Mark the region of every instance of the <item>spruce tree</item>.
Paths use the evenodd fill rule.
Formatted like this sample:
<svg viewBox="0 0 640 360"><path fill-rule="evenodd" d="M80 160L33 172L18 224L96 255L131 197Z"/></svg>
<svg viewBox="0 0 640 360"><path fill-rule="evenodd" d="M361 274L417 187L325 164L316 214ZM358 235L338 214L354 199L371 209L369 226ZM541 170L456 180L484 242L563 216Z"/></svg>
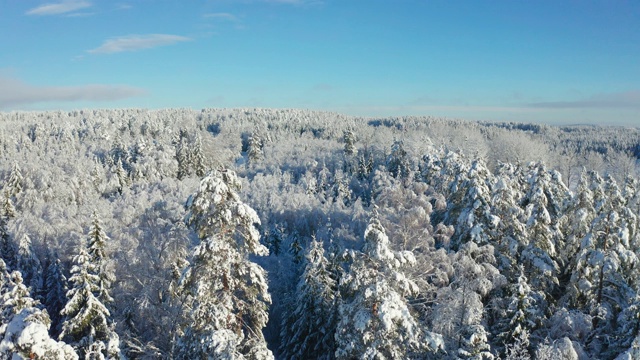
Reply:
<svg viewBox="0 0 640 360"><path fill-rule="evenodd" d="M509 303L506 320L509 322L505 324L506 331L500 334L500 335L506 346L506 354L512 359L525 358L530 357L527 347L529 346L529 335L539 324L540 315L536 306L536 301L528 284L528 280L521 267L517 283L510 286L511 297Z"/></svg>
<svg viewBox="0 0 640 360"><path fill-rule="evenodd" d="M26 233L23 233L18 244L18 256L17 269L22 273L25 285L31 289L31 294L37 295L42 290L43 284L43 269L40 261L33 251L31 239Z"/></svg>
<svg viewBox="0 0 640 360"><path fill-rule="evenodd" d="M201 139L199 134L196 134L192 151L190 156L193 168L196 176L201 177L205 175L206 171L205 162L205 158L203 152Z"/></svg>
<svg viewBox="0 0 640 360"><path fill-rule="evenodd" d="M44 279L44 297L43 302L46 307L51 319L52 334L57 336L60 332L62 326L60 313L66 304L66 294L68 290L67 285L67 280L63 273L64 273L60 259L55 255L50 252L49 259L49 263L45 272Z"/></svg>
<svg viewBox="0 0 640 360"><path fill-rule="evenodd" d="M255 130L251 135L249 139L248 145L247 154L249 161L249 163L254 164L261 160L264 156L263 151L263 144L262 140Z"/></svg>
<svg viewBox="0 0 640 360"><path fill-rule="evenodd" d="M107 305L113 302L113 299L109 293L112 284L115 280L114 276L108 268L108 260L106 254L106 248L109 238L104 230L96 211L94 211L92 215L92 224L88 236L88 249L87 249L91 262L94 267L94 273L98 276L99 282L98 284L100 291L97 295L100 301Z"/></svg>
<svg viewBox="0 0 640 360"><path fill-rule="evenodd" d="M485 245L491 242L494 236L494 230L499 225L500 218L491 213L491 195L492 191L491 186L493 181L492 176L489 171L481 160L475 160L472 164L467 175L466 180L461 186L460 191L464 193L456 224L456 232L453 239L453 248L456 249L462 244L469 241L473 241L480 245Z"/></svg>
<svg viewBox="0 0 640 360"><path fill-rule="evenodd" d="M74 265L71 270L71 275L70 279L71 287L67 294L68 301L60 313L65 317L60 338L68 342L76 349L82 359L98 358L102 356L111 359L120 359L119 340L118 336L113 329L111 315L105 303L112 301L109 292L110 281L108 276L104 273L105 262L102 232L94 212L94 221L89 234L88 245L80 247L79 253L73 257ZM101 350L96 352L96 348Z"/></svg>
<svg viewBox="0 0 640 360"><path fill-rule="evenodd" d="M9 178L6 184L6 190L10 196L15 196L22 192L23 188L24 179L22 171L17 162L14 162L13 166L12 166Z"/></svg>
<svg viewBox="0 0 640 360"><path fill-rule="evenodd" d="M11 236L7 227L7 220L4 216L0 216L0 258L5 261L6 267L10 270L15 270L17 266L18 260L18 250Z"/></svg>
<svg viewBox="0 0 640 360"><path fill-rule="evenodd" d="M242 184L232 170L212 171L201 181L199 190L188 199L187 206L188 212L187 221L201 241L193 250L189 265L183 273L180 283L181 292L189 298L185 311L189 323L177 343L175 357L181 359L202 359L213 358L236 359L272 359L273 355L267 347L262 331L268 320L267 308L271 301L267 286L265 270L249 259L250 255L267 256L269 250L259 242L260 236L256 226L260 221L255 211L240 200L238 193Z"/></svg>
<svg viewBox="0 0 640 360"><path fill-rule="evenodd" d="M520 275L517 272L517 266L520 262L521 251L528 242L525 225L522 221L524 212L518 204L518 199L519 195L513 184L514 180L500 174L494 187L493 194L491 201L492 207L492 212L501 218L495 230L495 240L496 256L498 263L498 267L511 283Z"/></svg>
<svg viewBox="0 0 640 360"><path fill-rule="evenodd" d="M351 359L355 358L370 359L404 359L424 356L429 352L437 350L427 348L429 334L423 332L408 304L406 297L415 296L418 291L417 285L403 274L403 267L415 265L415 258L411 252L392 252L385 230L374 214L364 234L365 245L362 252L354 252L353 264L339 283L343 289L343 301L339 307L339 321L336 333L337 348L336 359Z"/></svg>
<svg viewBox="0 0 640 360"><path fill-rule="evenodd" d="M293 302L293 310L283 318L281 336L282 340L280 348L281 356L287 359L297 359L301 360L313 358L322 359L334 359L335 341L334 337L336 325L336 319L339 294L337 290L336 275L331 271L329 262L325 256L322 242L313 239L310 244L310 248L306 256L306 264L304 272L298 284Z"/></svg>
<svg viewBox="0 0 640 360"><path fill-rule="evenodd" d="M466 328L465 334L461 346L458 350L458 359L481 360L492 360L496 357L491 353L487 337L488 335L483 325L478 324Z"/></svg>
<svg viewBox="0 0 640 360"><path fill-rule="evenodd" d="M0 214L0 216L10 219L14 218L16 215L16 211L12 201L11 196L8 189L5 189L4 192L3 202L2 209L2 214Z"/></svg>
<svg viewBox="0 0 640 360"><path fill-rule="evenodd" d="M6 270L6 264L0 259L0 308L0 359L54 359L58 360L77 359L77 355L70 346L62 342L57 342L49 336L50 320L46 310L41 309L39 302L31 297L27 288L22 282L22 276L17 270L10 274Z"/></svg>
<svg viewBox="0 0 640 360"><path fill-rule="evenodd" d="M406 179L409 175L412 170L410 159L404 147L404 143L400 140L395 140L391 147L391 152L387 159L387 169L393 176L397 178Z"/></svg>
<svg viewBox="0 0 640 360"><path fill-rule="evenodd" d="M356 140L353 131L349 129L350 130L345 130L343 133L343 140L345 144L344 147L344 152L346 156L351 157L356 156L358 151L355 145Z"/></svg>
<svg viewBox="0 0 640 360"><path fill-rule="evenodd" d="M589 174L584 170L581 174L574 197L570 201L564 216L562 217L561 226L566 237L565 246L559 249L561 265L561 277L568 280L576 269L578 256L577 255L580 249L581 243L590 230L591 224L596 216L596 211L594 207L594 202L593 193L590 188ZM578 299L579 295L575 283L570 282L568 287L569 301L572 306L580 307L585 304L584 300Z"/></svg>

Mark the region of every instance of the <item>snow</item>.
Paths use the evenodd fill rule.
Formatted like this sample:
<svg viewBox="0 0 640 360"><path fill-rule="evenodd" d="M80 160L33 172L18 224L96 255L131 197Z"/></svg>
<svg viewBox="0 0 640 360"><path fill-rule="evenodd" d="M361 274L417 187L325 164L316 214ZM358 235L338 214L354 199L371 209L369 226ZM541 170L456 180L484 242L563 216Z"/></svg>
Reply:
<svg viewBox="0 0 640 360"><path fill-rule="evenodd" d="M30 354L34 354L38 358L56 360L70 360L79 358L72 347L62 342L56 341L50 338L47 327L35 319L40 316L41 310L34 308L25 308L20 313L16 314L6 326L4 337L0 342L0 355L14 353L13 358L25 359L29 358Z"/></svg>

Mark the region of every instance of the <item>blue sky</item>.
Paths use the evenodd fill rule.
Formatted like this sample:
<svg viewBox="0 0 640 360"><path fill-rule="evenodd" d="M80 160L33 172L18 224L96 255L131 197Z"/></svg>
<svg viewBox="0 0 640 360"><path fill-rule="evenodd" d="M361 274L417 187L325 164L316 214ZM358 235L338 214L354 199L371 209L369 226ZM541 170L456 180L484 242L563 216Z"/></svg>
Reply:
<svg viewBox="0 0 640 360"><path fill-rule="evenodd" d="M0 111L95 108L238 107L305 108L365 116L428 115L478 120L540 122L555 124L585 123L640 126L640 2L635 0L579 1L538 1L286 0L201 0L173 1L161 0L115 1L70 0L60 1L0 0Z"/></svg>

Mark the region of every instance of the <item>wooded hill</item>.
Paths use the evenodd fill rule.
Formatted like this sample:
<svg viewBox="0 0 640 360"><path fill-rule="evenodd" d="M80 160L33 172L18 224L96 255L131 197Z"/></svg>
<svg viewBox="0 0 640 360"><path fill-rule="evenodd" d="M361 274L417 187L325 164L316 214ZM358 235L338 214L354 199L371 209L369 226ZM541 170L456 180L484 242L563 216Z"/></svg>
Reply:
<svg viewBox="0 0 640 360"><path fill-rule="evenodd" d="M640 129L632 128L483 123L446 119L413 117L374 119L298 110L232 109L174 110L130 110L0 113L0 201L0 358L85 359L219 358L224 359L459 359L640 359L640 191L638 173Z"/></svg>

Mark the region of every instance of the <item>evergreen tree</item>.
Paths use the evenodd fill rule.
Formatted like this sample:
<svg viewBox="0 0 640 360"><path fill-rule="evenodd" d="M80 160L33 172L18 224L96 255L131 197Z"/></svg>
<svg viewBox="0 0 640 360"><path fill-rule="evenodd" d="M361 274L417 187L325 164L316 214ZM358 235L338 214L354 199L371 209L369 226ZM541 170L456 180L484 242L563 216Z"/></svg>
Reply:
<svg viewBox="0 0 640 360"><path fill-rule="evenodd" d="M266 235L266 243L269 250L270 255L279 255L284 242L286 237L285 231L283 226L279 224L274 224L271 228Z"/></svg>
<svg viewBox="0 0 640 360"><path fill-rule="evenodd" d="M71 344L80 355L81 359L91 359L105 356L109 359L120 359L119 340L117 335L113 330L111 325L110 312L100 298L108 297L108 289L100 287L105 285L100 276L99 264L93 263L95 254L89 254L86 247L81 247L78 254L73 257L74 265L71 270L71 288L67 294L68 300L61 313L65 318L61 331L60 338ZM96 349L101 349L99 357L96 353Z"/></svg>
<svg viewBox="0 0 640 360"><path fill-rule="evenodd" d="M110 240L103 229L101 222L95 210L92 215L92 224L88 236L88 254L90 257L90 261L94 268L94 274L98 276L99 281L98 286L100 291L96 295L103 304L107 305L113 302L113 299L109 293L112 283L116 280L113 274L108 268L106 252L106 246L108 241Z"/></svg>
<svg viewBox="0 0 640 360"><path fill-rule="evenodd" d="M543 167L539 167L534 178L531 191L527 197L526 216L527 220L526 227L528 238L528 242L522 253L526 272L535 291L541 291L543 295L551 294L559 283L556 244L560 234L549 210L552 206L547 195L550 178Z"/></svg>
<svg viewBox="0 0 640 360"><path fill-rule="evenodd" d="M263 143L260 137L257 132L253 132L250 137L249 140L247 152L247 155L250 163L254 164L263 158L264 154L263 153Z"/></svg>
<svg viewBox="0 0 640 360"><path fill-rule="evenodd" d="M528 348L530 344L529 339L529 332L525 329L518 333L514 339L514 343L507 345L506 349L505 360L530 360L531 358Z"/></svg>
<svg viewBox="0 0 640 360"><path fill-rule="evenodd" d="M180 180L190 175L191 171L191 159L190 152L187 141L188 137L186 130L180 129L178 133L178 138L173 140L173 144L175 147L175 158L178 164L177 179Z"/></svg>
<svg viewBox="0 0 640 360"><path fill-rule="evenodd" d="M16 212L15 208L11 199L11 196L8 189L5 189L4 194L3 202L2 213L0 216L4 217L7 219L11 219L15 217L16 216Z"/></svg>
<svg viewBox="0 0 640 360"><path fill-rule="evenodd" d="M464 192L464 196L461 203L456 225L456 233L453 239L453 248L456 249L462 244L468 241L473 241L480 245L485 245L491 242L493 238L493 233L499 222L500 218L491 213L491 191L492 176L481 160L475 160L472 164L467 175L466 180L461 186L460 191Z"/></svg>
<svg viewBox="0 0 640 360"><path fill-rule="evenodd" d="M624 208L624 201L614 179L609 175L603 183L603 196L601 201L598 205L598 216L593 220L590 230L581 244L577 265L571 280L577 296L577 304L583 302L585 308L593 318L594 329L588 345L593 353L598 356L605 356L618 350L609 346L614 342L608 339L615 334L615 321L619 314L626 306L628 299L634 296L635 292L621 271L626 263L637 263L637 255L630 251L628 247L629 223L620 215Z"/></svg>
<svg viewBox="0 0 640 360"><path fill-rule="evenodd" d="M412 253L407 251L398 253L392 251L385 230L374 215L365 232L365 244L362 253L354 253L354 261L349 270L341 280L344 301L339 306L339 321L336 336L337 347L336 359L350 359L354 358L367 359L403 359L423 356L429 352L438 350L427 348L429 334L423 333L407 302L406 296L415 296L418 291L417 285L403 274L402 268L415 264L415 259Z"/></svg>
<svg viewBox="0 0 640 360"><path fill-rule="evenodd" d="M202 142L199 134L196 135L192 151L190 156L193 168L196 176L201 177L205 175L206 171L204 154L202 148Z"/></svg>
<svg viewBox="0 0 640 360"><path fill-rule="evenodd" d="M468 242L456 253L452 255L451 263L453 267L453 272L449 285L439 289L431 317L431 321L434 331L443 335L448 344L448 348L456 349L461 348L467 340L480 329L476 327L482 325L485 313L483 299L487 297L492 290L502 287L506 284L506 280L495 267L494 247L487 245L479 247L473 242Z"/></svg>
<svg viewBox="0 0 640 360"><path fill-rule="evenodd" d="M561 273L563 278L570 278L576 267L578 257L577 254L580 249L581 243L589 231L591 225L596 215L594 203L593 193L590 188L589 174L584 170L581 174L574 197L572 198L562 219L562 227L566 238L564 247L560 249ZM578 301L578 303L573 302L572 306L579 306L585 302L577 299L576 289L575 284L570 284L568 293L572 295L570 301Z"/></svg>
<svg viewBox="0 0 640 360"><path fill-rule="evenodd" d="M18 271L8 274L4 263L0 258L0 276L3 280L0 287L0 359L54 359L58 360L77 359L78 357L71 347L61 342L57 342L48 335L50 320L46 310L42 310L38 302L30 297L28 288L23 284L21 275Z"/></svg>
<svg viewBox="0 0 640 360"><path fill-rule="evenodd" d="M527 348L529 344L529 334L536 328L541 317L536 306L535 299L532 295L532 291L528 284L528 280L523 272L521 267L517 283L511 286L511 297L507 313L508 324L506 331L499 335L505 343L507 352L505 353L513 359L530 357Z"/></svg>
<svg viewBox="0 0 640 360"><path fill-rule="evenodd" d="M223 358L272 359L273 355L267 348L262 331L268 320L267 308L271 301L267 286L265 271L257 264L249 260L250 255L267 256L269 250L259 242L259 233L255 225L261 223L255 211L240 200L238 193L242 184L232 170L213 171L201 181L199 190L189 198L187 204L188 214L187 221L200 239L200 243L194 248L190 264L183 274L180 285L183 293L190 297L186 311L189 322L178 342L175 357L183 359Z"/></svg>
<svg viewBox="0 0 640 360"><path fill-rule="evenodd" d="M66 303L66 294L68 290L67 285L67 280L63 273L62 265L60 260L56 255L50 254L49 257L49 264L45 272L44 281L44 304L50 316L51 320L52 335L58 335L61 330L62 323L60 314Z"/></svg>
<svg viewBox="0 0 640 360"><path fill-rule="evenodd" d="M0 257L5 263L8 269L15 270L17 266L18 260L18 250L10 235L9 231L7 227L7 222L5 216L0 216Z"/></svg>
<svg viewBox="0 0 640 360"><path fill-rule="evenodd" d="M130 181L127 171L124 169L122 161L118 159L115 166L116 166L115 173L118 181L117 190L119 194L122 194L124 190L128 188Z"/></svg>
<svg viewBox="0 0 640 360"><path fill-rule="evenodd" d="M339 297L337 290L336 275L331 272L329 261L325 257L322 242L314 240L310 243L310 248L307 254L305 270L298 284L293 303L293 311L286 315L283 320L281 334L282 341L280 346L281 356L287 359L333 359L336 348L334 336L337 323L336 315Z"/></svg>
<svg viewBox="0 0 640 360"><path fill-rule="evenodd" d="M15 196L22 192L23 188L24 179L22 171L17 162L14 162L10 173L9 178L6 184L5 191L7 191L10 196Z"/></svg>
<svg viewBox="0 0 640 360"><path fill-rule="evenodd" d="M640 290L637 290L635 295L627 301L630 302L620 314L617 319L618 327L616 333L615 343L613 345L615 350L633 349L635 342L636 354L640 356Z"/></svg>
<svg viewBox="0 0 640 360"><path fill-rule="evenodd" d="M43 286L43 279L42 275L43 271L41 263L35 254L32 247L31 238L24 232L18 243L18 258L17 269L22 273L25 285L31 289L31 294L38 294L41 290Z"/></svg>
<svg viewBox="0 0 640 360"><path fill-rule="evenodd" d="M356 140L354 134L352 130L346 130L343 132L344 150L345 155L349 157L357 155L357 149L355 145Z"/></svg>
<svg viewBox="0 0 640 360"><path fill-rule="evenodd" d="M521 263L521 251L528 243L525 225L521 220L523 216L524 212L518 204L519 195L513 184L513 180L500 175L494 188L493 195L491 200L492 208L491 212L500 218L495 230L495 239L496 257L498 262L498 266L502 273L512 282L520 275L517 272L517 265Z"/></svg>
<svg viewBox="0 0 640 360"><path fill-rule="evenodd" d="M403 141L399 140L396 140L391 147L391 152L387 160L387 168L390 173L395 177L404 179L408 178L409 174L412 170L409 157L404 147Z"/></svg>
<svg viewBox="0 0 640 360"><path fill-rule="evenodd" d="M458 350L458 359L484 360L483 359L491 360L495 359L493 355L490 351L490 346L487 340L487 333L483 325L473 325L466 329L468 336L464 338L462 345Z"/></svg>

